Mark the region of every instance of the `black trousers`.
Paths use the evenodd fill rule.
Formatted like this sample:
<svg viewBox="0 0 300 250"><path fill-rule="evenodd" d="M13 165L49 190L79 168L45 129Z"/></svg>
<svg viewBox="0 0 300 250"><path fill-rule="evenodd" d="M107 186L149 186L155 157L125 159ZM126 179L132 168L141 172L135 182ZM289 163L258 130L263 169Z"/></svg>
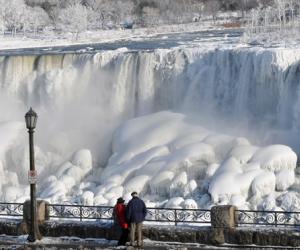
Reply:
<svg viewBox="0 0 300 250"><path fill-rule="evenodd" d="M122 228L122 233L120 237L118 242L118 246L125 246L127 241L128 241L129 230L127 229Z"/></svg>

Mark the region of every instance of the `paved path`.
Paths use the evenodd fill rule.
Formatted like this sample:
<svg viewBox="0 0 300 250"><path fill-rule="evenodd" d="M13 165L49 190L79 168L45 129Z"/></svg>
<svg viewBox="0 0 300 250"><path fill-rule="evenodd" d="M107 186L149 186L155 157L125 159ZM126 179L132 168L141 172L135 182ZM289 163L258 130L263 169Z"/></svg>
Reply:
<svg viewBox="0 0 300 250"><path fill-rule="evenodd" d="M163 242L152 241L145 239L144 242L145 246L141 248L133 247L115 247L117 241L110 241L105 239L95 238L88 238L84 239L76 237L45 237L40 241L36 241L35 243L31 243L27 242L27 235L17 236L0 235L0 250L24 250L63 250L61 249L68 250L95 250L102 249L111 250L115 249L138 250L186 250L209 249L267 249L265 250L274 249L300 249L300 248L286 247L274 247L268 246L262 247L253 245L249 246L234 245L212 246L203 245L195 243L189 243Z"/></svg>
<svg viewBox="0 0 300 250"><path fill-rule="evenodd" d="M297 249L290 247L274 247L268 246L264 247L254 246L242 246L230 245L215 247L217 246L197 245L193 244L167 243L148 243L144 247L140 248L134 247L124 247L124 248L106 245L98 245L85 243L73 244L69 243L63 244L57 244L49 243L43 244L37 243L33 244L25 243L0 242L0 250L34 250L63 250L61 249L68 250L101 250L99 249L108 250L118 249L135 250L186 250L209 249L253 249L267 249L265 250L274 249Z"/></svg>

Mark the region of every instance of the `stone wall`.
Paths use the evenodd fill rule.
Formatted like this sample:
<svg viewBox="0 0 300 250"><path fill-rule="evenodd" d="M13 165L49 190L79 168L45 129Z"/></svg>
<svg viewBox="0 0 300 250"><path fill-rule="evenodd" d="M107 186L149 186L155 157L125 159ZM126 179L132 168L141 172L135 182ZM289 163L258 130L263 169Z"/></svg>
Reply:
<svg viewBox="0 0 300 250"><path fill-rule="evenodd" d="M143 232L144 237L154 241L163 241L189 243L195 243L213 245L221 245L225 243L230 244L242 245L281 246L300 246L300 234L292 228L285 229L268 226L236 228L237 223L236 218L235 207L229 206L219 206L211 208L211 226L206 226L196 227L188 226L184 227L180 226L166 226L144 225ZM49 212L45 208L44 204L40 203L43 211L42 216L39 220L39 225L40 231L43 236L55 237L66 236L73 236L83 238L105 238L109 240L118 239L119 235L118 227L108 223L103 225L99 222L72 222L50 221L44 220ZM29 209L25 209L23 221L19 220L0 221L0 234L15 235L28 234L28 229L26 223L29 217Z"/></svg>
<svg viewBox="0 0 300 250"><path fill-rule="evenodd" d="M265 246L269 245L274 246L300 246L300 234L295 230L291 229L281 229L266 227L266 229L260 228L255 229L251 228L235 229L226 228L223 232L224 240L227 244L248 245L260 245ZM214 229L210 227L187 227L165 226L146 226L145 224L143 231L144 237L156 241L164 241L190 243L198 243L203 244L214 245L219 244L214 241ZM96 222L92 223L85 223L75 222L77 223L67 222L65 223L52 221L40 226L40 230L44 236L52 237L69 236L74 236L82 238L105 238L110 240L117 239L117 230L109 224L101 224ZM0 221L0 234L15 235L23 234L21 227L21 221Z"/></svg>

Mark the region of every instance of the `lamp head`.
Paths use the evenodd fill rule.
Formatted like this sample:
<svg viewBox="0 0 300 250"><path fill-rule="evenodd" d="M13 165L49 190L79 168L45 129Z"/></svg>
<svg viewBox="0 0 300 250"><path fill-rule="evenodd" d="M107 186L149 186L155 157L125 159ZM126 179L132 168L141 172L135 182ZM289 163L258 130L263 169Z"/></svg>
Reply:
<svg viewBox="0 0 300 250"><path fill-rule="evenodd" d="M26 128L30 130L35 129L37 121L37 117L38 117L36 112L30 107L30 110L25 114Z"/></svg>

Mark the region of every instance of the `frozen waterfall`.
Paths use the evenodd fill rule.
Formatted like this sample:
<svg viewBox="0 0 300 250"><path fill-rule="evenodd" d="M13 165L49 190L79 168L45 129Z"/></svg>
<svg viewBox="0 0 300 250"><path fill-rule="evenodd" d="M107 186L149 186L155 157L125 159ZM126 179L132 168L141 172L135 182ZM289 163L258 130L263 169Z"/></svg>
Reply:
<svg viewBox="0 0 300 250"><path fill-rule="evenodd" d="M25 123L22 129L23 117L29 106L33 106L39 115L36 137L38 147L37 154L37 166L41 176L46 180L40 184L41 189L46 187L54 179L63 178L67 184L59 191L52 194L61 192L61 201L71 195L76 185L93 171L95 178L82 183L81 190L88 189L92 190L96 184L85 184L94 182L97 175L100 179L102 167L106 165L114 149L111 145L112 135L116 128L129 119L165 110L170 110L192 116L193 122L218 133L224 133L234 136L243 136L253 143L262 146L272 143L288 144L295 152L300 152L300 88L300 50L277 48L226 48L218 47L212 48L191 47L187 48L159 49L152 51L130 51L123 49L112 51L105 51L94 54L73 54L4 56L0 57L0 133L4 138L0 137L0 180L9 177L12 181L2 181L1 186L7 193L2 196L2 200L19 200L29 194L24 188L24 196L16 195L14 190L26 184L27 158ZM77 153L90 163L82 168L77 160ZM67 170L71 173L68 177L62 175ZM91 153L79 149L89 149ZM46 196L45 191L40 192Z"/></svg>

